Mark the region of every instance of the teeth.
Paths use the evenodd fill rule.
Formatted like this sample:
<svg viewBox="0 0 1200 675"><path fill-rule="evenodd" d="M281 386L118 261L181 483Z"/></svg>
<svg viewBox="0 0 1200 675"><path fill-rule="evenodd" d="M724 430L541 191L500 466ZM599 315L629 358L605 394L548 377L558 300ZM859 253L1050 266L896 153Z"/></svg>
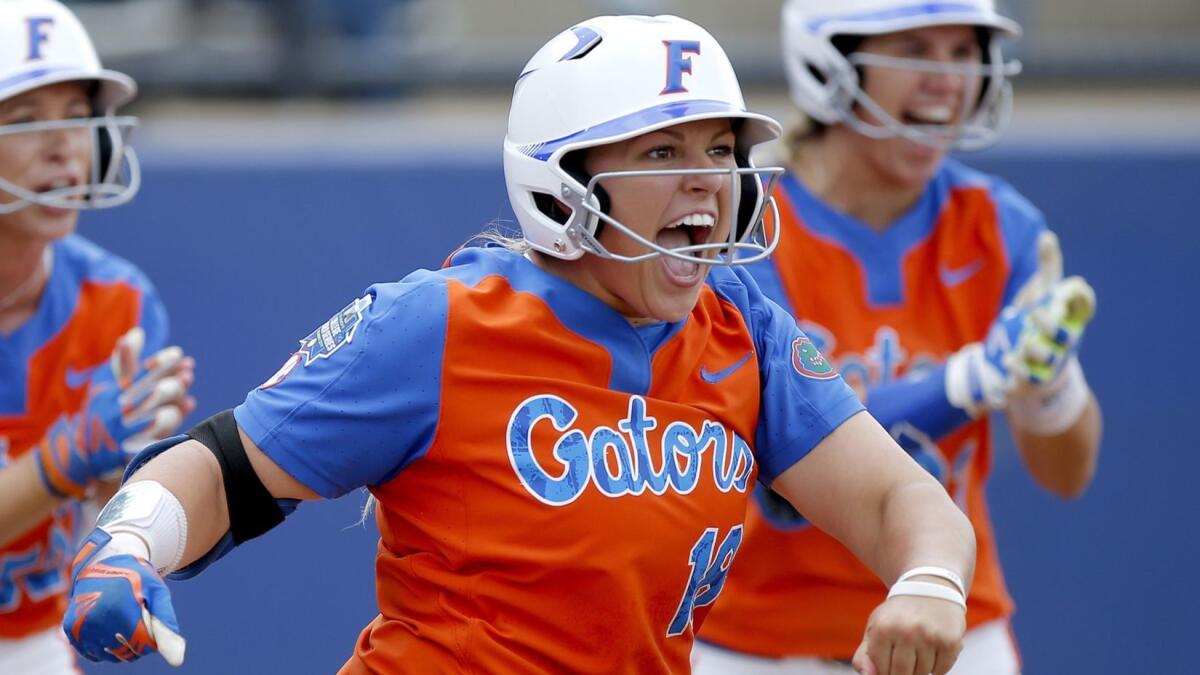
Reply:
<svg viewBox="0 0 1200 675"><path fill-rule="evenodd" d="M953 119L954 113L953 107L948 105L942 106L932 106L924 108L919 111L909 113L910 116L923 122L934 124L944 124L948 123Z"/></svg>
<svg viewBox="0 0 1200 675"><path fill-rule="evenodd" d="M71 186L71 181L68 179L61 179L51 183L51 189L59 189Z"/></svg>
<svg viewBox="0 0 1200 675"><path fill-rule="evenodd" d="M709 214L689 214L678 220L668 225L669 229L681 226L698 226L711 227L715 225L715 218Z"/></svg>

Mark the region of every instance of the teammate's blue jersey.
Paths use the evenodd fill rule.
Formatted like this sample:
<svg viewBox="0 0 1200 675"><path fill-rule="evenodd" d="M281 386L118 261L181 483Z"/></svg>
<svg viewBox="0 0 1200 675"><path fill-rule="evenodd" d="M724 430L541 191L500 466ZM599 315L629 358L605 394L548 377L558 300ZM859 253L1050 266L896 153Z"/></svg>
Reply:
<svg viewBox="0 0 1200 675"><path fill-rule="evenodd" d="M992 322L1037 270L1037 238L1046 227L1040 213L1008 183L946 160L914 206L882 232L823 203L792 175L786 175L776 195L780 202L781 242L772 259L751 268L763 291L793 311L800 326L864 399L873 415L928 469L942 481L975 527L978 551L974 582L968 600L968 625L973 626L1010 615L1013 607L1003 582L983 490L992 462L988 419L967 423L966 416L951 408L961 426L951 434L934 428L931 411L948 408L943 387L945 357L968 344L983 340ZM778 497L759 489L748 516L741 563L728 582L720 605L711 614L702 638L742 652L766 656L806 655L849 660L859 643L869 614L885 598L886 590L878 578L837 541L813 527ZM933 396L941 405L926 405Z"/></svg>
<svg viewBox="0 0 1200 675"><path fill-rule="evenodd" d="M635 327L602 301L501 247L462 249L439 271L417 271L400 282L377 285L308 337L286 364L235 411L240 426L281 468L324 497L367 485L378 498L382 538L377 567L381 616L366 629L347 669L450 671L660 672L686 670L692 637L717 595L740 540L747 496L756 476L770 483L862 406L786 313L765 298L747 272L714 268L693 312L682 322Z"/></svg>
<svg viewBox="0 0 1200 675"><path fill-rule="evenodd" d="M9 335L0 335L0 468L36 447L56 420L80 412L90 380L106 377L106 366L119 337L137 325L146 331L145 355L165 347L167 332L166 311L146 277L136 267L76 235L52 243L52 273L34 315ZM64 593L76 537L78 504L70 503L21 537L0 548L0 637L22 637L57 624L65 609Z"/></svg>

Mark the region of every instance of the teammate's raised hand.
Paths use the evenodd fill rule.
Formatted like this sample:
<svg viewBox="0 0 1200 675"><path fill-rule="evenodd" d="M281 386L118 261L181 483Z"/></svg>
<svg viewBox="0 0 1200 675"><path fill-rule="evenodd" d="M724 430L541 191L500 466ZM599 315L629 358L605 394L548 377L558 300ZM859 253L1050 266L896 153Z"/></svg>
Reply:
<svg viewBox="0 0 1200 675"><path fill-rule="evenodd" d="M946 360L946 390L948 401L973 416L1006 407L1015 390L1054 383L1077 353L1084 333L1095 312L1096 300L1094 291L1081 276L1073 276L1050 285L1041 297L1023 306L1015 304L1004 309L991 327L984 342L969 344Z"/></svg>
<svg viewBox="0 0 1200 675"><path fill-rule="evenodd" d="M38 467L44 483L51 492L67 497L82 497L94 481L118 476L132 455L147 445L172 434L196 405L187 392L194 379L194 361L178 347L167 347L141 362L140 354L144 343L143 329L134 328L119 339L108 364L97 369L88 383L87 397L79 414L61 418L54 423L38 450Z"/></svg>
<svg viewBox="0 0 1200 675"><path fill-rule="evenodd" d="M1073 276L1059 282L1030 307L1012 355L1010 366L1021 384L1044 385L1055 381L1069 362L1077 353L1087 326L1095 314L1096 300L1094 291L1082 277Z"/></svg>
<svg viewBox="0 0 1200 675"><path fill-rule="evenodd" d="M127 452L135 453L151 443L167 437L177 429L186 415L194 409L195 403L187 393L194 379L194 360L176 346L166 347L139 363L144 337L140 328L135 328L120 339L111 359L111 372L118 389L119 420L107 419L106 423ZM102 381L96 381L97 385L102 387Z"/></svg>
<svg viewBox="0 0 1200 675"><path fill-rule="evenodd" d="M67 611L63 619L63 629L73 647L84 657L93 661L131 661L157 650L169 664L177 666L183 662L186 649L165 582L145 558L126 554L111 555L105 548L111 538L105 531L97 528L87 538L74 563Z"/></svg>

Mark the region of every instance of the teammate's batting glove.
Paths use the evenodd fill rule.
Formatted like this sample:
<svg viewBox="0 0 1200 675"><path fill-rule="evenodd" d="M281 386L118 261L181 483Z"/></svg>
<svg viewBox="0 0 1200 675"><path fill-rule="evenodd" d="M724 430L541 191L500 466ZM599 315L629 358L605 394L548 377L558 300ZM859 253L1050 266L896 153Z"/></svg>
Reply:
<svg viewBox="0 0 1200 675"><path fill-rule="evenodd" d="M1061 281L1052 287L1029 311L1011 358L1011 367L1021 384L1048 385L1055 382L1077 353L1085 330L1095 313L1096 300L1094 291L1082 277L1074 276Z"/></svg>
<svg viewBox="0 0 1200 675"><path fill-rule="evenodd" d="M166 585L147 559L126 554L107 555L102 551L112 538L103 530L96 529L88 536L75 560L67 611L63 619L63 629L72 645L83 657L93 661L133 661L148 652L158 651L169 664L177 666L183 663L186 645L182 637Z"/></svg>
<svg viewBox="0 0 1200 675"><path fill-rule="evenodd" d="M1007 404L1009 394L1015 386L1015 378L1010 370L1014 345L1027 316L1025 311L1010 307L1005 309L992 325L984 342L968 344L947 358L945 373L945 390L948 401L974 418L991 411L1003 409Z"/></svg>
<svg viewBox="0 0 1200 675"><path fill-rule="evenodd" d="M139 327L120 338L109 364L97 370L88 385L87 399L78 415L61 418L54 423L38 450L38 467L44 483L51 492L66 497L82 497L95 480L117 477L131 456L150 443L170 435L181 423L184 416L195 405L186 392L192 380L192 363L177 346L161 350L139 366L139 358L145 335Z"/></svg>

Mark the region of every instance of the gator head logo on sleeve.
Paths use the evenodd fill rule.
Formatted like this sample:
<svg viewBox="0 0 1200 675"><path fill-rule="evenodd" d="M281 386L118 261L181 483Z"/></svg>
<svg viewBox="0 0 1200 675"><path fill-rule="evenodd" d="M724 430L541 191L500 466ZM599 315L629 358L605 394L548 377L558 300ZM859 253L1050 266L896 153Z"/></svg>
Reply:
<svg viewBox="0 0 1200 675"><path fill-rule="evenodd" d="M807 336L796 337L792 344L792 365L800 375L814 379L822 380L834 378L838 374L836 369L825 358Z"/></svg>

